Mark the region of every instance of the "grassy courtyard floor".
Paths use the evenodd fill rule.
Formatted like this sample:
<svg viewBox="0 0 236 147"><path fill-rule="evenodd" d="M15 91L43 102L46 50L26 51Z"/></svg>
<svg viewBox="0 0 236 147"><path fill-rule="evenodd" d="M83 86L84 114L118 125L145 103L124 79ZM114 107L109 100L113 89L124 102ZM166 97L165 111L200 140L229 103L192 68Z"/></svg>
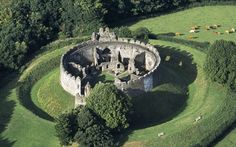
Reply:
<svg viewBox="0 0 236 147"><path fill-rule="evenodd" d="M158 34L165 34L174 33L178 32L184 35L179 36L175 37L177 38L188 39L189 36L192 36L194 38L193 40L204 42L205 41L214 42L212 41L222 39L226 40L230 40L235 41L236 39L236 33L226 34L225 31L232 28L236 28L236 21L235 16L236 10L236 6L207 6L203 7L199 7L179 12L152 18L138 21L131 26L131 30L140 27L145 27L149 28L151 32ZM213 25L218 23L221 27L207 31L205 28L206 25ZM200 26L199 32L190 34L191 27L196 25ZM218 35L214 34L213 32L220 32L224 34Z"/></svg>

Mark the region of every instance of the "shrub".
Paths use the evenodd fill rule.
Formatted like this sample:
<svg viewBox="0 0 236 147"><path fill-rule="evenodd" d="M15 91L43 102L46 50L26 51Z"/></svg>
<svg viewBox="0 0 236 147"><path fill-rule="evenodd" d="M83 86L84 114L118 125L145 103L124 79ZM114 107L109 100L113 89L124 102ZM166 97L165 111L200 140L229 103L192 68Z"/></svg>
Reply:
<svg viewBox="0 0 236 147"><path fill-rule="evenodd" d="M132 38L132 32L129 28L125 26L124 28L123 26L119 28L114 28L113 30L119 37L128 38Z"/></svg>
<svg viewBox="0 0 236 147"><path fill-rule="evenodd" d="M129 115L131 111L131 102L130 98L123 93L119 90L118 90L116 86L112 84L105 84L101 83L96 85L87 99L87 106L100 116L102 118L106 121L106 125L110 128L120 130L129 127Z"/></svg>
<svg viewBox="0 0 236 147"><path fill-rule="evenodd" d="M146 44L149 40L149 35L151 34L149 30L148 29L144 27L139 27L141 28L137 28L133 33L133 38L139 40L143 42L146 42Z"/></svg>

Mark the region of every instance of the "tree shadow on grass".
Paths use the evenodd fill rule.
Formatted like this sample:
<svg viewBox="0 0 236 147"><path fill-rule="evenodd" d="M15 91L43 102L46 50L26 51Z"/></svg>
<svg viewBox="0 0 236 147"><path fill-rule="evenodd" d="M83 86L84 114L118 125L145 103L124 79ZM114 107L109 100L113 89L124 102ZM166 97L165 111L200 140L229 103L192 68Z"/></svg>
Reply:
<svg viewBox="0 0 236 147"><path fill-rule="evenodd" d="M196 79L197 73L197 67L195 63L193 63L193 58L191 54L185 51L180 50L172 47L166 46L156 46L160 54L162 60L160 65L154 74L154 89L151 91L137 97L133 97L132 100L134 109L134 113L132 117L131 127L127 130L119 140L120 145L124 144L124 142L128 139L128 135L132 134L133 130L145 128L149 127L163 123L172 119L179 114L184 110L186 106L186 102L188 98L188 86Z"/></svg>
<svg viewBox="0 0 236 147"><path fill-rule="evenodd" d="M1 137L1 135L5 130L9 123L15 107L16 106L16 102L12 100L9 100L7 99L9 95L10 95L12 91L15 87L16 85L17 79L15 76L13 81L11 78L13 77L10 78L7 80L12 82L8 83L4 83L6 84L4 88L0 89L0 146L4 147L8 147L12 146L15 142L16 141L9 141L8 139ZM4 77L7 78L9 77Z"/></svg>

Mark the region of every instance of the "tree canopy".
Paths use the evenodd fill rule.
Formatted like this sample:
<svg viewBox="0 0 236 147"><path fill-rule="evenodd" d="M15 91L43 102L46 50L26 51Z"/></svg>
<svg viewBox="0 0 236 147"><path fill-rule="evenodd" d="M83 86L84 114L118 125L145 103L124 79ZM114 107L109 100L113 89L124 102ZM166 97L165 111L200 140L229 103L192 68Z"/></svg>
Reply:
<svg viewBox="0 0 236 147"><path fill-rule="evenodd" d="M236 44L233 42L231 41L219 40L213 43L208 50L207 57L205 63L205 70L206 72L209 76L211 80L225 85L230 89L235 91L236 89L236 68L235 64L236 52Z"/></svg>
<svg viewBox="0 0 236 147"><path fill-rule="evenodd" d="M86 102L87 107L91 109L103 119L105 120L106 124L109 128L116 129L120 130L129 127L129 116L131 112L131 108L132 106L130 97L127 96L119 90L117 88L115 85L106 83L107 84L101 83L100 84L96 84L89 96L87 97Z"/></svg>
<svg viewBox="0 0 236 147"><path fill-rule="evenodd" d="M114 140L112 135L110 132L109 128L107 128L103 120L94 113L93 111L86 107L81 106L69 112L61 114L56 121L56 127L55 125L57 135L60 141L61 145L70 145L74 142L78 142L80 147L81 146L86 146L109 147L114 146Z"/></svg>

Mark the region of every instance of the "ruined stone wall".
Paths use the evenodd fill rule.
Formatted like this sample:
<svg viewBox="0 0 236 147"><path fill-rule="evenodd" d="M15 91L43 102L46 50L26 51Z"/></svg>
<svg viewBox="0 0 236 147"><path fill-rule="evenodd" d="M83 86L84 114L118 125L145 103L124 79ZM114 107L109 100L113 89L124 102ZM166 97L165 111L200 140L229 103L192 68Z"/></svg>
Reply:
<svg viewBox="0 0 236 147"><path fill-rule="evenodd" d="M79 60L77 55L84 57L89 61L88 64L94 63L94 48L99 47L104 48L108 47L110 49L123 50L120 55L124 58L132 57L143 51L147 52L146 53L146 57L145 62L147 63L146 68L150 71L144 75L137 78L138 79L133 79L127 82L116 82L114 83L118 88L128 92L130 95L134 95L138 92L150 91L153 87L153 74L159 65L161 61L159 54L156 48L149 44L146 44L142 42L131 39L118 38L117 40L113 40L109 42L101 41L90 41L84 42L75 47L71 49L66 53L62 56L60 70L60 78L62 87L68 92L74 95L78 94L81 95L81 77L76 77L69 72L67 64L69 61L78 60L78 63L84 59Z"/></svg>

